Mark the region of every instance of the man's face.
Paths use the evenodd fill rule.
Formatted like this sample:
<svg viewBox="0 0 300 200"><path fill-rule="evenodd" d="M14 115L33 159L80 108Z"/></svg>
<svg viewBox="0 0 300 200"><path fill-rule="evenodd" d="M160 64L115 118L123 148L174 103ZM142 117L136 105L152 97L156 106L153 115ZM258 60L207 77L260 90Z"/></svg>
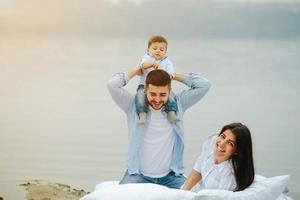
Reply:
<svg viewBox="0 0 300 200"><path fill-rule="evenodd" d="M161 109L168 100L170 92L170 88L168 85L164 86L155 86L151 84L149 84L146 89L146 94L149 104L153 109L157 110Z"/></svg>

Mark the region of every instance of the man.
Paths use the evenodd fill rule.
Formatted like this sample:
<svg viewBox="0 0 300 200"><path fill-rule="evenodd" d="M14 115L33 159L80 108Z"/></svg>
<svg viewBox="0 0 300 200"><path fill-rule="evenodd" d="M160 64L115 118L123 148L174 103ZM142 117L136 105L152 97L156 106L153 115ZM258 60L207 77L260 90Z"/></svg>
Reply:
<svg viewBox="0 0 300 200"><path fill-rule="evenodd" d="M167 119L167 115L163 111L171 91L171 82L170 75L163 70L153 70L147 75L145 89L145 94L149 108L146 124L139 123L139 118L135 106L134 100L135 96L127 91L123 88L133 77L141 73L141 69L137 66L132 69L123 73L118 73L111 78L106 85L114 100L118 105L127 115L127 120L129 131L129 142L127 170L120 184L133 183L154 183L166 186L170 188L179 188L185 182L183 162L183 152L184 148L183 137L184 137L183 122L170 123ZM187 85L190 89L182 92L174 97L178 105L178 109L177 116L182 119L185 110L199 101L206 93L210 89L210 84L208 80L195 74L184 75L180 74L176 74L174 79Z"/></svg>

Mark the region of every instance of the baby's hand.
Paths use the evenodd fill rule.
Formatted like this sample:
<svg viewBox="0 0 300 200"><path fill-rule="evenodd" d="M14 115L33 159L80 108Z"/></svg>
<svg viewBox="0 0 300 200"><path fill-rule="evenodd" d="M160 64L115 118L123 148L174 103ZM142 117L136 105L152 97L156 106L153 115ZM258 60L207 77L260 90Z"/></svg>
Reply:
<svg viewBox="0 0 300 200"><path fill-rule="evenodd" d="M142 66L143 69L147 69L152 67L154 63L152 62L144 62L142 65Z"/></svg>
<svg viewBox="0 0 300 200"><path fill-rule="evenodd" d="M157 63L153 63L152 67L156 70L157 69L159 68L159 64Z"/></svg>

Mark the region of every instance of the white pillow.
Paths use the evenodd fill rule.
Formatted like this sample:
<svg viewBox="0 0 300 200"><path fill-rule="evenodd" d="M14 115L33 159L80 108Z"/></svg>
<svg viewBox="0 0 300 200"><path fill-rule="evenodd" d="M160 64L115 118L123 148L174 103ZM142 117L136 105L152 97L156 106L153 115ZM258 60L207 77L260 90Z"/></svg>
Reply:
<svg viewBox="0 0 300 200"><path fill-rule="evenodd" d="M278 176L264 179L260 177L256 179L256 181L250 186L244 190L243 191L235 192L224 190L211 190L207 189L199 191L196 198L198 200L217 200L221 199L240 200L276 200L280 195L283 191L288 181L290 176L288 175L281 175L283 176Z"/></svg>
<svg viewBox="0 0 300 200"><path fill-rule="evenodd" d="M116 185L116 182L109 182L105 182L97 185L94 191L79 200L195 200L196 194L197 193L175 189L171 189L167 187L155 184L145 183L130 184Z"/></svg>
<svg viewBox="0 0 300 200"><path fill-rule="evenodd" d="M96 186L94 191L79 200L146 200L228 200L276 200L283 199L281 194L285 187L289 179L289 175L278 176L269 178L261 177L263 176L256 175L256 180L253 184L243 191L235 192L224 190L220 190L206 189L202 190L197 193L186 191L174 189L170 189L164 186L153 184L140 183L136 184L130 184L118 185L118 181L110 181L101 183Z"/></svg>

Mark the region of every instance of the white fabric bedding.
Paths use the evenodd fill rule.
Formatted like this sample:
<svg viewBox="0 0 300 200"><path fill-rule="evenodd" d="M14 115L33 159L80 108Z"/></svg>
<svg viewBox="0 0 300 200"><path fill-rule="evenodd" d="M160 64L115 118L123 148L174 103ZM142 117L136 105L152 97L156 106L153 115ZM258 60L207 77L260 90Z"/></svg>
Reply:
<svg viewBox="0 0 300 200"><path fill-rule="evenodd" d="M289 179L289 175L275 176L276 177L267 178L257 175L256 176L256 180L253 184L243 191L235 192L224 190L219 190L205 189L198 192L193 192L167 188L167 187L154 184L147 184L149 183L141 184L130 184L118 185L118 181L112 181L104 182L97 184L94 191L79 200L228 200L289 200L293 200L286 195L282 193L286 187L287 183Z"/></svg>

